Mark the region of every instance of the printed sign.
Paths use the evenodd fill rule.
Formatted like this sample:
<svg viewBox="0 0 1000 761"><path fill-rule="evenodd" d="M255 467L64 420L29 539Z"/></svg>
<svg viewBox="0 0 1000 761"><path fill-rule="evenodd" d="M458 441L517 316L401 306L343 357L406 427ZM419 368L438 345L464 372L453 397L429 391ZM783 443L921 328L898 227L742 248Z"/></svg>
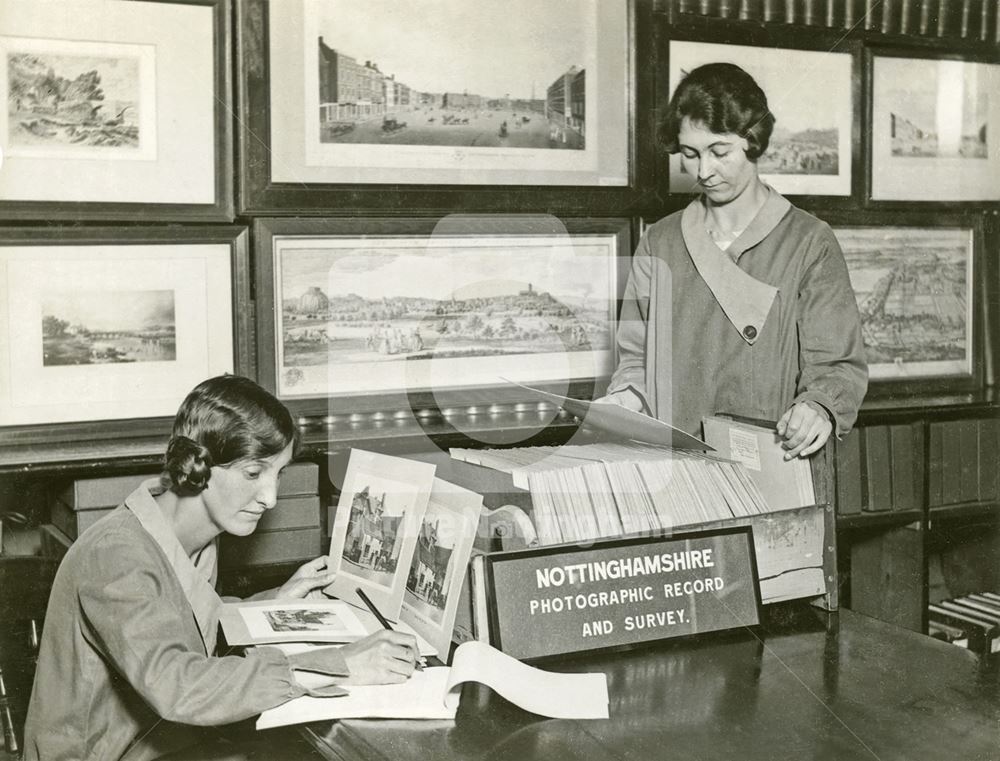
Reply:
<svg viewBox="0 0 1000 761"><path fill-rule="evenodd" d="M751 527L747 526L665 537L599 542L585 549L563 546L498 554L487 557L487 582L490 586L492 642L503 651L520 659L616 647L759 624L760 597Z"/></svg>

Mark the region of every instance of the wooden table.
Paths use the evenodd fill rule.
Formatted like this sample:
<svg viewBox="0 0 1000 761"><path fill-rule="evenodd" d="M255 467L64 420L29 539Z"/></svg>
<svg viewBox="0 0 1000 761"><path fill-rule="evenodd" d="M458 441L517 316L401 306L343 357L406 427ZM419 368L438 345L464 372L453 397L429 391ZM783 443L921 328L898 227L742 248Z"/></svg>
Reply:
<svg viewBox="0 0 1000 761"><path fill-rule="evenodd" d="M782 609L758 635L676 642L628 652L548 663L545 668L561 671L603 671L608 675L611 720L590 721L548 720L523 712L480 685L466 685L456 721L436 722L365 720L314 723L298 728L323 760L446 761L464 759L620 759L630 761L678 758L686 761L775 759L917 761L1000 759L1000 689L996 669L984 669L968 651L845 610L833 615L799 607Z"/></svg>

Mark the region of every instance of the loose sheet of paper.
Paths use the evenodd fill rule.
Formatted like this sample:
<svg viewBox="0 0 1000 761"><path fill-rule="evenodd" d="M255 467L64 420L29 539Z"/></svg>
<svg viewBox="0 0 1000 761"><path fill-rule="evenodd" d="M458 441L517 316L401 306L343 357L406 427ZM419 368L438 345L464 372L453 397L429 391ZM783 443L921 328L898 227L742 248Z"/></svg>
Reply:
<svg viewBox="0 0 1000 761"><path fill-rule="evenodd" d="M349 695L335 698L300 697L263 713L256 724L258 729L312 721L352 718L386 718L441 719L454 718L459 704L462 684L468 681L483 683L511 702L528 711L553 718L582 719L609 718L607 679L604 673L559 674L530 667L484 643L466 642L456 649L452 667L437 667L415 672L407 682L397 685L373 686L348 686Z"/></svg>

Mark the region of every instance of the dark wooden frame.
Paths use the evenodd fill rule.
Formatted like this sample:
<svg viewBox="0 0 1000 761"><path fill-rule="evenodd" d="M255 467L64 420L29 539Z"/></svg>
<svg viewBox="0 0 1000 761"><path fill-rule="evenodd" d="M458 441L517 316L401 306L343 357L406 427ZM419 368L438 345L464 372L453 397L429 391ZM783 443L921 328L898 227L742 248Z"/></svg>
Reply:
<svg viewBox="0 0 1000 761"><path fill-rule="evenodd" d="M748 25L745 21L735 23L696 16L679 18L671 23L666 14L660 14L653 21L658 26L657 35L663 72L663 84L657 88L656 114L658 124L662 119L671 95L669 88L669 48L672 41L724 44L806 51L824 51L850 55L852 60L851 95L853 114L850 137L852 146L850 192L843 195L786 194L793 204L806 208L821 204L826 208L850 208L856 206L863 190L863 156L859 147L862 141L862 45L860 40L846 38L835 29L811 28L809 35L803 35L800 30L792 27ZM658 177L662 178L660 193L673 199L689 199L695 196L686 192L670 193L669 154L660 150Z"/></svg>
<svg viewBox="0 0 1000 761"><path fill-rule="evenodd" d="M335 218L259 218L254 222L253 239L256 265L255 272L257 376L258 382L273 393L277 393L276 330L276 311L278 304L274 290L274 265L273 238L280 235L347 237L361 238L368 235L430 236L439 224L439 218L357 218L339 217ZM304 424L318 421L331 425L347 422L360 431L393 420L403 422L412 416L427 419L440 417L442 411L433 391L399 389L367 395L319 396L282 400ZM618 242L616 315L619 309L631 263L632 238L630 220L623 218L567 218L560 220L550 216L498 217L469 217L469 232L481 232L484 221L498 235L557 234L565 230L570 234L614 233ZM449 407L445 417L465 418L516 410L514 406L523 403L535 411L540 403L530 401L516 386L458 386L447 388L448 398L455 397L454 407ZM590 398L606 379L575 380L568 388L555 389L551 383L537 385L566 395ZM330 404L333 399L342 400L343 410L331 416ZM406 408L400 409L401 395L405 395Z"/></svg>
<svg viewBox="0 0 1000 761"><path fill-rule="evenodd" d="M231 305L233 333L233 367L236 374L253 376L253 366L249 336L252 326L248 248L248 232L244 226L221 226L180 228L174 227L114 228L106 227L74 228L39 227L27 228L0 228L0 246L37 246L77 244L82 246L218 244L222 243L230 245L230 272L233 301ZM64 445L68 442L105 442L97 445L105 447L111 442L169 433L172 417L145 417L123 419L0 426L1 450L8 445L23 450L25 446Z"/></svg>
<svg viewBox="0 0 1000 761"><path fill-rule="evenodd" d="M628 160L629 184L623 187L506 185L410 185L305 183L277 183L271 181L269 98L270 70L268 59L268 0L241 0L237 5L238 52L237 60L240 125L238 153L239 209L243 214L292 215L328 215L331 209L368 211L373 214L407 214L420 207L422 213L547 211L552 213L626 215L642 207L655 192L655 173L652 105L658 67L653 43L652 0L629 0L630 99Z"/></svg>
<svg viewBox="0 0 1000 761"><path fill-rule="evenodd" d="M979 63L1000 66L1000 55L958 51L942 51L897 47L882 47L875 45L865 47L864 57L865 93L863 119L869 127L864 137L865 168L863 202L866 207L876 209L911 210L917 208L963 211L1000 206L1000 198L971 200L950 200L946 198L932 200L888 199L874 199L873 194L874 154L873 138L874 110L874 57L925 60L957 60L967 63Z"/></svg>
<svg viewBox="0 0 1000 761"><path fill-rule="evenodd" d="M167 5L198 5L212 8L215 44L213 54L214 106L213 120L215 197L213 204L139 202L135 203L113 202L38 201L0 200L0 218L9 220L128 221L232 222L234 218L233 156L230 0L140 0L144 2L157 2ZM176 40L180 47L185 40Z"/></svg>
<svg viewBox="0 0 1000 761"><path fill-rule="evenodd" d="M910 379L879 379L870 381L867 398L904 397L916 395L967 392L982 388L983 382L986 351L983 291L978 279L986 277L984 265L985 236L982 215L941 212L930 214L917 211L903 212L889 212L867 211L846 213L833 211L817 213L835 229L839 227L931 228L946 227L969 229L972 233L972 250L969 264L972 268L970 294L972 324L966 327L971 344L972 372L968 375L929 376Z"/></svg>

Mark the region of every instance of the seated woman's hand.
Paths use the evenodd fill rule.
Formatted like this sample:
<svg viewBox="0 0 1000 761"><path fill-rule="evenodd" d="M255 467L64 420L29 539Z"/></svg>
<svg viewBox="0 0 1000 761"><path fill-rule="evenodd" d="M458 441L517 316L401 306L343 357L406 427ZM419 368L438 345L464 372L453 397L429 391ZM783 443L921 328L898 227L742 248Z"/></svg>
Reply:
<svg viewBox="0 0 1000 761"><path fill-rule="evenodd" d="M793 405L779 420L776 427L777 432L784 440L781 445L786 449L785 459L789 460L797 456L805 457L819 450L827 441L833 430L831 419L825 408L813 402L805 401Z"/></svg>
<svg viewBox="0 0 1000 761"><path fill-rule="evenodd" d="M274 594L277 599L289 598L300 599L307 597L312 590L317 590L332 583L336 575L333 571L327 569L328 558L324 555L316 558L302 565Z"/></svg>
<svg viewBox="0 0 1000 761"><path fill-rule="evenodd" d="M350 672L349 679L339 681L344 684L387 684L405 682L412 674L419 656L416 640L413 635L389 630L382 630L355 642L343 646L341 650Z"/></svg>

